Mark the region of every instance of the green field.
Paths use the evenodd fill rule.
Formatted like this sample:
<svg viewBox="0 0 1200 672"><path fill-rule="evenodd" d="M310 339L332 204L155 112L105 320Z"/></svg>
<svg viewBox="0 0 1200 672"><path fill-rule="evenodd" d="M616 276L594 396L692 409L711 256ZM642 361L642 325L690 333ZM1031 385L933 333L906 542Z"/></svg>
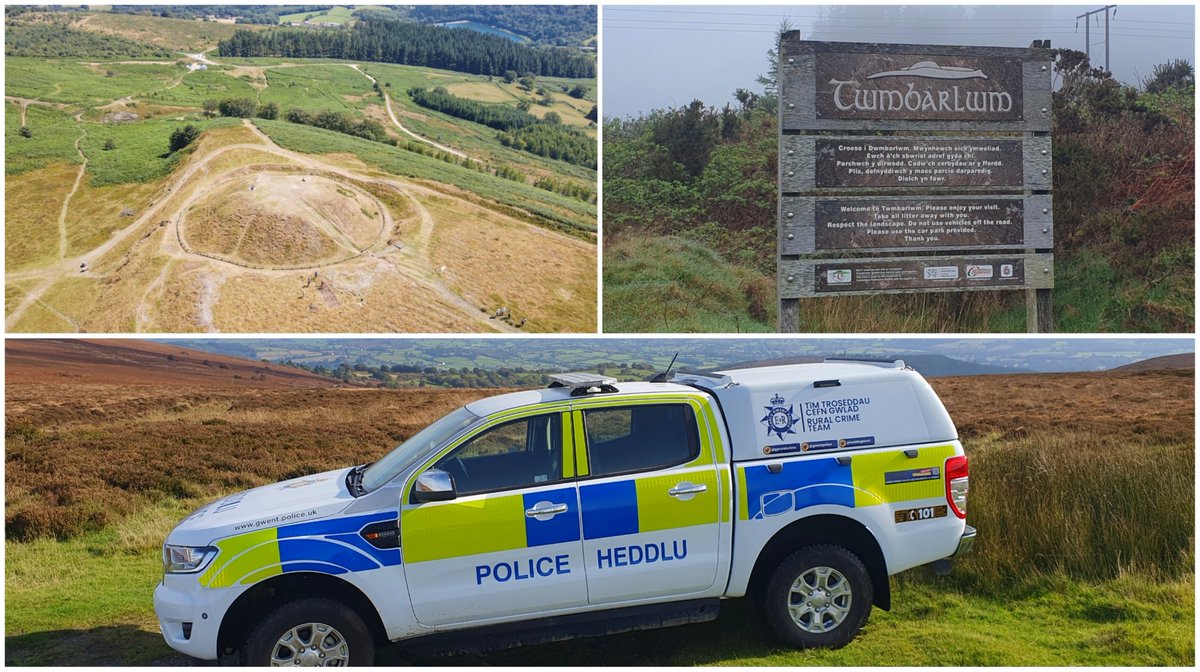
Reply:
<svg viewBox="0 0 1200 672"><path fill-rule="evenodd" d="M368 104L382 105L381 100L374 94L371 83L367 77L345 65L323 64L274 69L266 71L267 88L263 90L259 99L261 103L276 102L282 110L291 109L350 111L360 110ZM353 101L347 97L357 97L361 100Z"/></svg>
<svg viewBox="0 0 1200 672"><path fill-rule="evenodd" d="M240 125L238 120L226 118L208 119L195 117L182 122L166 118L153 119L130 124L91 124L87 135L81 143L81 149L88 158L89 185L96 187L117 184L152 182L168 176L186 155L186 151L167 154L170 135L177 129L190 124L203 130ZM115 143L114 149L104 149L109 138Z"/></svg>
<svg viewBox="0 0 1200 672"><path fill-rule="evenodd" d="M483 125L457 118L416 105L406 93L410 87L428 88L468 83L481 84L494 89L497 97L484 102L500 102L515 107L520 97L534 97L530 94L517 95L514 85L506 85L499 79L440 70L374 63L362 65L363 71L376 78L390 97L402 123L413 132L441 143L461 148L471 156L489 157L530 170L546 170L587 183L594 183L596 173L586 168L544 158L503 147L496 141L496 131ZM586 106L595 105L596 79L538 78L538 84L559 92L562 85L582 84L588 91ZM565 102L558 102L548 109L566 115ZM402 115L401 110L408 110L412 115Z"/></svg>
<svg viewBox="0 0 1200 672"><path fill-rule="evenodd" d="M79 127L66 112L38 105L30 105L26 112L25 125L32 135L27 138L20 135L20 105L10 102L5 105L5 142L9 159L5 163L5 174L10 175L23 173L57 163L77 164L81 162L73 144L81 134Z"/></svg>
<svg viewBox="0 0 1200 672"><path fill-rule="evenodd" d="M354 18L352 13L356 8L337 6L325 11L309 12L302 12L286 15L281 15L279 20L281 24L310 21L316 23L333 23L341 25Z"/></svg>
<svg viewBox="0 0 1200 672"><path fill-rule="evenodd" d="M22 57L7 57L5 61L5 95L37 99L52 102L88 106L103 105L124 97L143 98L168 86L185 72L185 68L175 65L110 63L94 66L63 59L38 59ZM113 77L106 76L111 70Z"/></svg>
<svg viewBox="0 0 1200 672"><path fill-rule="evenodd" d="M133 112L143 120L109 125L123 128L89 136L124 135L127 144L136 144L136 130L145 124L149 135L157 138L156 123L146 123L147 118L167 116L173 118L192 110L199 111L206 102L232 98L247 98L279 105L281 118L290 109L345 112L360 117L372 106L372 115L404 142L416 142L390 125L382 109L382 102L365 73L378 78L404 125L418 135L462 150L474 158L499 167L519 170L528 182L545 175L595 192L596 171L501 146L493 129L415 106L405 93L408 88L455 84L481 88L468 90L514 106L520 98L512 86L497 80L448 71L372 63L361 65L362 73L350 68L347 62L312 59L229 59L206 70L189 71L179 63L86 63L69 59L42 59L13 57L6 62L6 95L67 105L72 112L83 110L86 122L107 122L115 112ZM540 112L557 110L567 123L585 123L581 116L595 101L596 81L546 78L538 82L553 93L556 103ZM510 186L551 204L551 211L538 213L557 221L559 217L551 213L561 204L565 209L594 219L595 207L505 181ZM9 150L10 163L21 171L43 164L53 154L28 142L29 155ZM589 92L583 100L569 99L560 88L582 84ZM144 174L161 174L161 167L146 167ZM124 101L124 106L100 108L118 100ZM103 177L97 184L115 183L112 178ZM47 145L61 148L62 143L47 141ZM60 135L67 129L55 129L54 135Z"/></svg>
<svg viewBox="0 0 1200 672"><path fill-rule="evenodd" d="M544 225L578 234L596 230L595 206L519 183L506 180L456 164L384 144L291 123L256 119L254 123L276 143L285 148L307 153L322 154L345 152L353 154L366 163L392 174L454 185L478 195L527 212L543 220Z"/></svg>
<svg viewBox="0 0 1200 672"><path fill-rule="evenodd" d="M207 70L197 70L181 75L178 84L147 93L143 98L148 102L165 106L201 107L205 101L229 98L256 98L257 90L243 79L230 76L220 69L211 68Z"/></svg>
<svg viewBox="0 0 1200 672"><path fill-rule="evenodd" d="M712 623L521 648L492 654L414 660L388 648L380 652L379 663L483 666L702 665L743 666L1076 666L1191 666L1194 659L1194 582L1190 577L1166 582L1148 581L1137 575L1096 583L1048 578L1016 595L980 595L920 570L894 580L892 612L874 611L864 632L844 650L798 652L779 648L746 599L724 603L720 618ZM186 664L189 659L170 650L158 635L149 600L161 573L159 539L200 500L167 503L128 522L72 542L6 543L6 665L68 665L85 658L92 664Z"/></svg>
<svg viewBox="0 0 1200 672"><path fill-rule="evenodd" d="M206 102L232 98L249 98L279 105L281 119L289 109L344 112L360 117L368 106L375 106L375 118L382 118L382 102L367 76L342 62L322 60L236 59L205 70L189 71L180 64L134 63L86 63L68 59L8 58L6 94L67 106L62 111L32 104L27 112L33 138L14 137L18 124L11 121L19 108L8 106L8 172L13 175L57 162L78 163L73 143L85 128L81 147L89 159L88 180L92 186L150 181L163 177L176 166L179 156L166 156L166 139L177 126L191 122L205 129L214 125L197 114ZM373 166L400 175L448 183L534 215L552 228L578 232L595 230L596 205L410 152L314 128L264 121L261 128L284 147L311 153L351 152ZM378 78L407 127L422 136L457 147L497 167L518 168L530 181L544 174L594 191L595 171L502 147L490 128L417 108L403 92L410 86L432 86L447 82L488 84L487 79L453 72L372 63L362 65L362 70ZM137 122L108 123L117 112L138 114ZM549 78L540 83L548 87L574 86L575 80ZM592 99L595 95L595 80L577 80L587 88ZM82 127L68 117L79 110L85 114ZM416 142L385 123L404 143ZM117 145L113 150L102 149L109 138ZM120 99L121 105L98 109ZM593 104L586 100L576 102L577 106ZM403 114L412 108L417 115Z"/></svg>

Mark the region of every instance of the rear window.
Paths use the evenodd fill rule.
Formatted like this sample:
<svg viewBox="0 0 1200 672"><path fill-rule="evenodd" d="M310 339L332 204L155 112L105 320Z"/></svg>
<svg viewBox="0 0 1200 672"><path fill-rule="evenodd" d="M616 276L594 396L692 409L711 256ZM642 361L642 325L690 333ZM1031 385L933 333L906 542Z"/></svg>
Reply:
<svg viewBox="0 0 1200 672"><path fill-rule="evenodd" d="M687 463L698 457L700 452L697 427L693 410L688 404L664 404L583 410L591 476L604 476L665 468Z"/></svg>

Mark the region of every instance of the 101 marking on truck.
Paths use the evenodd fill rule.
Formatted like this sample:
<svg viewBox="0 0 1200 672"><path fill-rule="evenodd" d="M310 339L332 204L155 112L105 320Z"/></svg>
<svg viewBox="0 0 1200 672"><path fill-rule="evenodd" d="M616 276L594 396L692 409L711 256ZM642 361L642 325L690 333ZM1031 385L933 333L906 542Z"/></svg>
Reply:
<svg viewBox="0 0 1200 672"><path fill-rule="evenodd" d="M758 595L765 622L784 644L799 648L844 646L856 636L872 607L891 608L889 575L964 554L976 533L966 522L969 466L953 422L927 381L902 363L829 362L658 377L647 383L623 383L589 373L557 375L550 387L477 400L436 421L375 462L236 493L193 512L171 532L164 545L164 577L153 599L166 643L195 658L281 666L369 664L379 643L396 642L410 649L488 648L713 620L724 600Z"/></svg>

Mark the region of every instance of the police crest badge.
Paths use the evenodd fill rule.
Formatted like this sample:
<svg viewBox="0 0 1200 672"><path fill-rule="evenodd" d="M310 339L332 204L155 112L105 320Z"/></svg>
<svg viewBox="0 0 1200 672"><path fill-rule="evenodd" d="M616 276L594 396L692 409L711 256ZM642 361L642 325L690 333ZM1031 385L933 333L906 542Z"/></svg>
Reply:
<svg viewBox="0 0 1200 672"><path fill-rule="evenodd" d="M759 420L768 428L768 435L776 434L780 440L784 439L786 434L795 434L794 425L799 421L794 412L794 405L784 406L786 400L777 393L769 400L771 405L764 407L767 413Z"/></svg>

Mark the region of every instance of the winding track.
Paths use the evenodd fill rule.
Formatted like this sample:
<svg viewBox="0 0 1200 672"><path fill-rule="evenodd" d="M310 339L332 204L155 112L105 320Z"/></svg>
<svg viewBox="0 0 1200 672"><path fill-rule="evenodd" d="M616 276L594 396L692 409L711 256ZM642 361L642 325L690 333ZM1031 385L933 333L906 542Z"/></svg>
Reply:
<svg viewBox="0 0 1200 672"><path fill-rule="evenodd" d="M72 187L64 199L58 219L59 243L59 259L65 259L68 246L66 220L70 201L77 191L85 174L88 161L87 156L80 150L80 143L87 134L86 128L82 125L82 111L74 117L81 133L74 143L75 150L79 155L82 161Z"/></svg>
<svg viewBox="0 0 1200 672"><path fill-rule="evenodd" d="M204 191L206 179L192 180L202 171L207 177L207 167L229 151L250 150L278 156L307 169L338 175L350 180L375 184L396 190L414 204L421 220L420 238L427 241L435 223L431 215L413 195L441 196L437 191L392 177L365 175L278 146L248 120L242 123L260 143L238 143L219 147L189 165L161 192L153 198L153 204L131 224L114 232L107 241L83 254L67 259L64 254L59 262L43 268L7 274L7 281L35 280L39 283L30 289L6 319L6 327L11 331L31 306L37 304L54 283L75 273L81 264L87 264L88 274L93 274L93 265L119 245L138 233L150 222L168 220L175 230L163 240L177 239L178 215L188 202ZM385 249L377 251L377 257L386 253L394 268L412 282L436 293L449 305L487 329L516 332L515 328L496 320L489 320L477 307L449 289L434 271L427 257L417 260L410 255L397 259ZM185 249L163 249L170 258L198 260L225 266L243 273L293 276L304 268L253 270L216 259L194 255ZM154 287L162 284L157 278L147 289L135 313L138 328L151 323L149 302ZM197 182L200 190L190 195L181 206L167 207L183 189L197 189ZM426 244L418 248L427 251Z"/></svg>
<svg viewBox="0 0 1200 672"><path fill-rule="evenodd" d="M402 125L393 111L390 98L381 86L379 92L385 103L386 110L391 121L399 130L417 140L460 158L471 158L463 152L435 142L416 134ZM345 64L355 70L369 79L373 85L377 85L377 80L366 72L360 69L359 64Z"/></svg>

